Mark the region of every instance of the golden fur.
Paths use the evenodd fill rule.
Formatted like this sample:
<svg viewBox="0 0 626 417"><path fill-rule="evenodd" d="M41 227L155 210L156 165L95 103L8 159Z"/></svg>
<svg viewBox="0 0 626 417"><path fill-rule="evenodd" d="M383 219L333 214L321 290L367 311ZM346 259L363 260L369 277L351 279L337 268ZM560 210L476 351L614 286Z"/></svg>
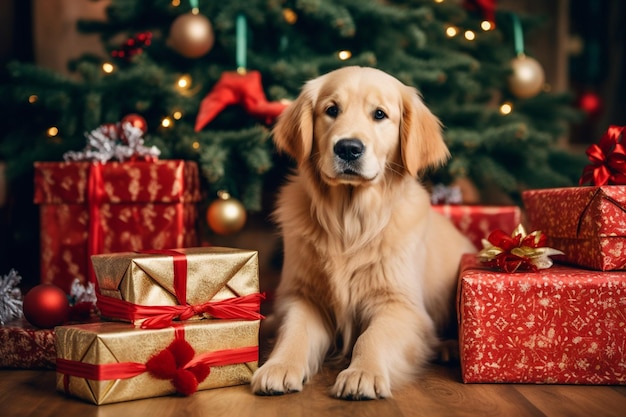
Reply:
<svg viewBox="0 0 626 417"><path fill-rule="evenodd" d="M411 379L430 358L437 343L437 328L448 320L456 287L459 259L463 253L474 251L473 246L443 217L431 210L428 194L415 178L421 170L443 163L449 155L441 135L440 123L421 101L418 92L381 71L372 68L348 67L328 73L306 83L300 95L281 115L273 131L277 148L291 155L297 163L297 171L280 193L275 214L284 239L284 264L275 308L281 324L275 346L267 361L253 376L252 388L255 393L269 395L300 391L304 382L317 372L338 338L345 355L351 357L350 366L339 374L331 392L334 397L349 399L368 399L390 397L392 388Z"/></svg>

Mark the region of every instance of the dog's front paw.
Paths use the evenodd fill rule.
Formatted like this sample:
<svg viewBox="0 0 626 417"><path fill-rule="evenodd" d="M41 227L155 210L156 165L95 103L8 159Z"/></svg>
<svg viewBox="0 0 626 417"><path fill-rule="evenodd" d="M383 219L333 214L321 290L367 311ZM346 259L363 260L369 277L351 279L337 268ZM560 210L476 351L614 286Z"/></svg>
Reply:
<svg viewBox="0 0 626 417"><path fill-rule="evenodd" d="M251 386L254 393L258 395L280 395L288 393L298 392L302 390L305 377L304 372L297 367L292 365L268 362L257 370L253 376L251 382Z"/></svg>
<svg viewBox="0 0 626 417"><path fill-rule="evenodd" d="M388 378L380 374L375 373L365 369L353 369L349 368L339 373L334 385L331 390L331 393L334 397L349 400L367 400L390 397L391 395L390 384Z"/></svg>

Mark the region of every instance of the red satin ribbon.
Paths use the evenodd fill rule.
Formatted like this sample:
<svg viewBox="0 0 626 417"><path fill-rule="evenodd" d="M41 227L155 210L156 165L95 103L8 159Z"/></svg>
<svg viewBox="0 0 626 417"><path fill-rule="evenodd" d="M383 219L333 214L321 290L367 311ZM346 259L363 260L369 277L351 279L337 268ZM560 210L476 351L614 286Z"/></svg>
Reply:
<svg viewBox="0 0 626 417"><path fill-rule="evenodd" d="M253 320L265 318L259 312L261 300L265 297L261 294L254 294L217 301L210 301L194 306L187 303L186 289L187 285L187 259L184 253L174 250L151 250L140 252L143 253L172 256L174 275L173 280L174 294L180 304L176 306L142 306L127 301L105 296L97 292L97 305L102 315L110 317L120 318L132 321L145 319L141 324L141 328L162 328L170 326L173 319L186 320L195 315L206 313L217 319L234 319Z"/></svg>
<svg viewBox="0 0 626 417"><path fill-rule="evenodd" d="M174 319L186 320L195 315L206 313L215 318L222 319L256 320L265 318L259 312L261 300L265 298L264 294L257 293L244 296L215 301L211 301L193 306L188 304L172 306L144 306L102 295L97 293L97 305L102 315L108 317L113 317L133 321L145 319L141 324L141 328L148 329L169 327Z"/></svg>
<svg viewBox="0 0 626 417"><path fill-rule="evenodd" d="M87 199L89 219L88 220L87 252L88 259L94 254L98 254L103 252L103 244L104 234L102 229L102 225L100 217L100 207L103 201L105 194L103 178L103 164L98 162L92 162L90 166L88 174L88 182ZM97 281L92 264L88 261L89 281L97 285Z"/></svg>
<svg viewBox="0 0 626 417"><path fill-rule="evenodd" d="M140 253L171 256L173 260L174 275L173 280L174 294L180 304L187 304L187 296L186 292L187 282L187 259L185 254L179 251L166 249L160 250L148 250L140 251Z"/></svg>
<svg viewBox="0 0 626 417"><path fill-rule="evenodd" d="M592 144L587 148L586 153L591 163L583 168L583 173L579 181L579 185L589 184L597 186L607 185L622 185L626 184L626 149L621 142L623 138L624 131L626 127L611 125L605 134L603 135L598 144Z"/></svg>
<svg viewBox="0 0 626 417"><path fill-rule="evenodd" d="M175 379L172 376L172 383L181 394L189 395L197 390L197 384L202 382L209 375L210 367L231 365L241 363L258 361L258 346L222 350L195 355L193 348L184 339L184 329L178 327L175 332L175 339L170 345L150 358L145 364L134 362L127 362L104 364L93 364L61 358L56 359L56 372L63 374L65 392L69 394L69 377L72 376L96 381L132 378L145 372L149 372L157 379L171 379L162 376L165 372L175 374L181 371L188 371L206 366L206 370L195 382L195 387L178 387ZM175 369L168 370L166 366L160 365L157 359L164 355L173 357L175 365L171 364Z"/></svg>

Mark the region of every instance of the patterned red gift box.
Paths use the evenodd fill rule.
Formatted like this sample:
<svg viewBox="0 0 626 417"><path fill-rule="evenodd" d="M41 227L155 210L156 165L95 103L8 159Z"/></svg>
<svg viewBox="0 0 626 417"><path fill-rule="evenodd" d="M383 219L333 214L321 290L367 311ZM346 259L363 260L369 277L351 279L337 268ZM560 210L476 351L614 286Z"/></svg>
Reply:
<svg viewBox="0 0 626 417"><path fill-rule="evenodd" d="M55 284L69 293L71 284L76 277L83 283L94 280L89 258L93 254L197 246L196 222L197 216L196 202L200 199L198 168L194 162L178 160L159 160L155 161L109 162L105 164L88 162L35 162L35 202L40 205L41 282Z"/></svg>
<svg viewBox="0 0 626 417"><path fill-rule="evenodd" d="M561 250L566 254L555 259L576 265L602 271L626 269L626 186L604 186L596 187L586 186L582 187L559 188L525 191L522 196L527 213L528 220L534 230L540 230L548 236L548 246Z"/></svg>
<svg viewBox="0 0 626 417"><path fill-rule="evenodd" d="M458 297L459 341L462 377L465 383L550 383L573 384L626 384L626 272L597 272L560 265L534 272L512 274L495 271L481 265L474 255L466 255L462 258Z"/></svg>
<svg viewBox="0 0 626 417"><path fill-rule="evenodd" d="M481 240L488 237L491 231L498 229L510 233L520 224L521 218L521 211L519 207L515 206L483 206L461 205L433 205L433 208L444 215L451 220L458 229L474 244L477 249L482 249Z"/></svg>
<svg viewBox="0 0 626 417"><path fill-rule="evenodd" d="M55 340L55 334L53 329L39 329L32 326L24 319L19 319L11 322L3 326L0 326L0 368L33 369L54 369L56 357Z"/></svg>

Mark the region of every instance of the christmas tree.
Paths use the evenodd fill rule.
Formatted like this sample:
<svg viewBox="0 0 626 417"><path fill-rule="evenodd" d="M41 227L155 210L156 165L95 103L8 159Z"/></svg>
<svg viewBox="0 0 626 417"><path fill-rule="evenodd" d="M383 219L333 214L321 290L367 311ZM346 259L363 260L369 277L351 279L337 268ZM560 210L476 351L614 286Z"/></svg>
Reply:
<svg viewBox="0 0 626 417"><path fill-rule="evenodd" d="M206 0L111 0L106 21L82 21L78 30L101 35L109 56L85 56L68 64L77 76L68 78L30 64L16 63L9 64L7 82L0 86L0 101L6 122L4 139L0 144L0 160L8 160L8 177L31 176L33 160L61 160L64 153L85 148L85 132L129 118L146 130L146 144L160 148L160 158L182 158L199 162L208 202L222 189L241 200L249 211L263 209L262 199L268 172L285 164L275 154L271 140L271 126L276 117L308 79L345 65L375 66L418 88L430 109L441 119L452 158L446 166L426 178L431 184L453 184L460 179L468 179L479 189L496 190L517 203L521 189L575 185L585 161L581 155L572 155L557 144L577 115L568 95L545 92L541 69L522 55L524 36L539 19L478 6L484 2L437 0L377 1L343 0L237 0L222 2ZM512 71L517 63L528 72Z"/></svg>

